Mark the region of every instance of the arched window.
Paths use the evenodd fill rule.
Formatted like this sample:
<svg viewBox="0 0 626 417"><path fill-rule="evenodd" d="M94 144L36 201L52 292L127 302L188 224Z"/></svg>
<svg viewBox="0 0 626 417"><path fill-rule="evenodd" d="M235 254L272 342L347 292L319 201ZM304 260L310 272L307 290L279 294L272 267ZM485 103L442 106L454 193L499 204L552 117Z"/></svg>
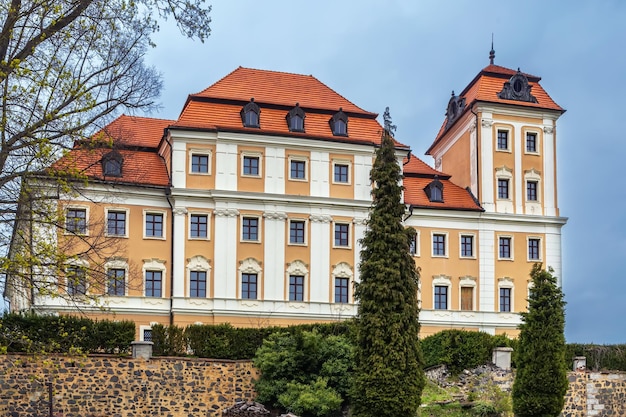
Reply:
<svg viewBox="0 0 626 417"><path fill-rule="evenodd" d="M119 152L114 150L106 154L102 159L102 170L104 176L122 176L122 172L123 158Z"/></svg>
<svg viewBox="0 0 626 417"><path fill-rule="evenodd" d="M254 98L251 98L250 102L245 105L240 112L242 121L244 127L260 128L260 109L258 105L254 102Z"/></svg>
<svg viewBox="0 0 626 417"><path fill-rule="evenodd" d="M299 107L299 103L296 103L296 106L288 112L286 118L288 125L289 130L293 132L304 132L304 124L305 114L303 110Z"/></svg>
<svg viewBox="0 0 626 417"><path fill-rule="evenodd" d="M348 116L343 112L342 108L340 108L339 112L335 113L332 117L329 122L333 135L338 136L348 136L347 131Z"/></svg>

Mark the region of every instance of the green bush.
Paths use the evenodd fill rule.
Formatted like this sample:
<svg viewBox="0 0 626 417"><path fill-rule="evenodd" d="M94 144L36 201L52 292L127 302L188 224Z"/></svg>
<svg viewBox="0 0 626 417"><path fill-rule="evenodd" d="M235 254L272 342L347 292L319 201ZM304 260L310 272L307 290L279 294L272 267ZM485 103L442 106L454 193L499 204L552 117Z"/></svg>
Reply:
<svg viewBox="0 0 626 417"><path fill-rule="evenodd" d="M276 407L294 412L304 417L317 416L331 416L339 412L342 404L345 403L350 385L349 377L352 370L354 348L346 336L324 336L315 331L280 332L271 334L257 351L254 362L261 375L255 386L258 401L272 407Z"/></svg>
<svg viewBox="0 0 626 417"><path fill-rule="evenodd" d="M626 344L608 345L582 344L571 343L566 345L566 360L571 361L576 356L585 356L586 360L587 368L594 371L604 370L619 371L626 371Z"/></svg>
<svg viewBox="0 0 626 417"><path fill-rule="evenodd" d="M115 322L107 321L95 321L84 317L23 314L13 314L5 314L0 319L0 346L4 346L7 352L46 353L66 353L78 350L84 353L101 353L128 352L135 335L135 323L128 321Z"/></svg>

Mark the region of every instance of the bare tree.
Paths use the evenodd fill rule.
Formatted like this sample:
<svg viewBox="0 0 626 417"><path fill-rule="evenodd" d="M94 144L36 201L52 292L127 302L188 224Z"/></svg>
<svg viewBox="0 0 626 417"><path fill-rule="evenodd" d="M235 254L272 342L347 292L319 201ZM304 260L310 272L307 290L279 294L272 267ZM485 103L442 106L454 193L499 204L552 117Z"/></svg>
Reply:
<svg viewBox="0 0 626 417"><path fill-rule="evenodd" d="M210 7L200 0L1 0L0 6L0 272L7 275L7 289L32 293L49 290L47 283L67 270L68 262L100 255L88 265L101 265L103 253L115 253L95 222L91 222L89 236L78 232L58 209L58 201L80 191L88 177L70 164L52 171L46 170L78 141L89 138L122 111L155 110L162 83L157 70L145 64L144 57L154 32L158 30L157 19L173 17L184 35L204 41L210 34ZM82 271L70 279L76 279L73 292L83 293L80 282ZM34 241L34 233L48 238Z"/></svg>

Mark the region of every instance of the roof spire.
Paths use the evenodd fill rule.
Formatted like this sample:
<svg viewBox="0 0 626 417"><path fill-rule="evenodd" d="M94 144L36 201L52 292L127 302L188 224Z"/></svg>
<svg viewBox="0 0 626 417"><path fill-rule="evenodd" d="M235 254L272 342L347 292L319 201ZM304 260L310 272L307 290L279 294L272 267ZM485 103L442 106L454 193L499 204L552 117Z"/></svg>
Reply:
<svg viewBox="0 0 626 417"><path fill-rule="evenodd" d="M491 49L489 54L490 64L490 65L494 65L495 52L493 44L493 34L492 32L492 36Z"/></svg>

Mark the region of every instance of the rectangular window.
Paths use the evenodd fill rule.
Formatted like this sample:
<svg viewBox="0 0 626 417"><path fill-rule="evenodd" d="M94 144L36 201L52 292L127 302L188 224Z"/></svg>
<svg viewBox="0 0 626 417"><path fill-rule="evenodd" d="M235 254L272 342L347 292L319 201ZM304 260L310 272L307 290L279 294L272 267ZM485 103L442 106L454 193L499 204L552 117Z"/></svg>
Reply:
<svg viewBox="0 0 626 417"><path fill-rule="evenodd" d="M497 135L497 149L500 150L507 150L509 149L508 142L508 131L498 130Z"/></svg>
<svg viewBox="0 0 626 417"><path fill-rule="evenodd" d="M146 271L145 280L145 297L162 297L162 271Z"/></svg>
<svg viewBox="0 0 626 417"><path fill-rule="evenodd" d="M259 157L253 156L243 156L243 175L250 176L259 176Z"/></svg>
<svg viewBox="0 0 626 417"><path fill-rule="evenodd" d="M448 310L448 286L435 286L435 290L434 297L435 295L434 304L434 308L441 310Z"/></svg>
<svg viewBox="0 0 626 417"><path fill-rule="evenodd" d="M74 208L68 208L66 214L66 230L73 233L80 234L86 234L86 209Z"/></svg>
<svg viewBox="0 0 626 417"><path fill-rule="evenodd" d="M510 312L511 310L511 288L500 288L499 293L500 291L500 312Z"/></svg>
<svg viewBox="0 0 626 417"><path fill-rule="evenodd" d="M143 332L143 341L150 342L152 342L152 329L144 329Z"/></svg>
<svg viewBox="0 0 626 417"><path fill-rule="evenodd" d="M107 234L111 236L126 236L126 211L108 211L107 216Z"/></svg>
<svg viewBox="0 0 626 417"><path fill-rule="evenodd" d="M306 179L306 162L301 160L290 160L290 179L295 179L302 180Z"/></svg>
<svg viewBox="0 0 626 417"><path fill-rule="evenodd" d="M537 137L536 133L527 133L526 136L526 151L530 153L536 153L537 151Z"/></svg>
<svg viewBox="0 0 626 417"><path fill-rule="evenodd" d="M256 273L242 273L242 299L257 299L257 279L258 277Z"/></svg>
<svg viewBox="0 0 626 417"><path fill-rule="evenodd" d="M201 154L192 154L191 163L191 173L208 173L209 163L209 156Z"/></svg>
<svg viewBox="0 0 626 417"><path fill-rule="evenodd" d="M190 217L190 238L207 238L208 234L208 216L199 214L192 214Z"/></svg>
<svg viewBox="0 0 626 417"><path fill-rule="evenodd" d="M537 193L538 183L535 181L527 181L527 201L537 201L538 197Z"/></svg>
<svg viewBox="0 0 626 417"><path fill-rule="evenodd" d="M291 220L289 224L289 233L290 231L289 242L291 244L305 244L305 221L297 220Z"/></svg>
<svg viewBox="0 0 626 417"><path fill-rule="evenodd" d="M335 224L334 237L334 247L349 247L349 224L343 224L337 223Z"/></svg>
<svg viewBox="0 0 626 417"><path fill-rule="evenodd" d="M509 180L507 179L498 179L498 198L501 199L509 199Z"/></svg>
<svg viewBox="0 0 626 417"><path fill-rule="evenodd" d="M462 235L461 238L461 257L472 257L474 256L473 249L473 239L474 237L470 235Z"/></svg>
<svg viewBox="0 0 626 417"><path fill-rule="evenodd" d="M195 298L206 298L207 279L207 275L206 271L190 271L190 297Z"/></svg>
<svg viewBox="0 0 626 417"><path fill-rule="evenodd" d="M473 292L474 288L472 287L461 287L461 310L468 311L472 311L473 309Z"/></svg>
<svg viewBox="0 0 626 417"><path fill-rule="evenodd" d="M409 244L409 250L411 255L416 256L418 252L418 234L416 233L411 239L410 243Z"/></svg>
<svg viewBox="0 0 626 417"><path fill-rule="evenodd" d="M146 213L145 218L145 237L163 237L163 214L157 213Z"/></svg>
<svg viewBox="0 0 626 417"><path fill-rule="evenodd" d="M500 237L499 240L499 258L504 259L510 259L511 257L511 238L509 237Z"/></svg>
<svg viewBox="0 0 626 417"><path fill-rule="evenodd" d="M433 256L446 256L446 235L444 234L433 234L433 239L432 252Z"/></svg>
<svg viewBox="0 0 626 417"><path fill-rule="evenodd" d="M77 266L71 266L66 270L67 288L67 293L73 296L82 295L86 295L86 272L84 268Z"/></svg>
<svg viewBox="0 0 626 417"><path fill-rule="evenodd" d="M349 183L349 165L345 164L334 164L334 182L337 183Z"/></svg>
<svg viewBox="0 0 626 417"><path fill-rule="evenodd" d="M528 240L528 259L531 260L539 260L541 259L540 254L540 239L532 238Z"/></svg>
<svg viewBox="0 0 626 417"><path fill-rule="evenodd" d="M107 272L108 277L107 288L107 294L111 296L125 296L125 269L109 269Z"/></svg>
<svg viewBox="0 0 626 417"><path fill-rule="evenodd" d="M259 240L259 219L256 217L242 217L242 240L247 241L255 241L255 242Z"/></svg>
<svg viewBox="0 0 626 417"><path fill-rule="evenodd" d="M289 280L289 301L303 301L304 297L304 276L290 275Z"/></svg>
<svg viewBox="0 0 626 417"><path fill-rule="evenodd" d="M335 303L348 303L349 297L349 278L335 278Z"/></svg>

